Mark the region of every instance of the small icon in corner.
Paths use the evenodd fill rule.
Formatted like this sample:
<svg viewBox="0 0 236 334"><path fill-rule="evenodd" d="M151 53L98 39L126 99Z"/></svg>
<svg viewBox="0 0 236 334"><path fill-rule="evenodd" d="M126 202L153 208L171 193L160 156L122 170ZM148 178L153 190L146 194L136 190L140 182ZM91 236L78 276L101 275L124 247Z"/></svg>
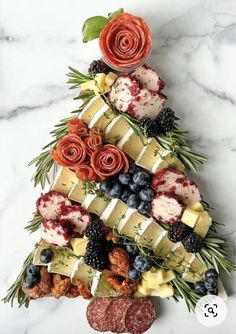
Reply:
<svg viewBox="0 0 236 334"><path fill-rule="evenodd" d="M226 317L227 313L227 308L225 303L220 297L213 295L208 295L203 297L198 301L195 309L195 313L197 318L199 322L206 326L210 327L214 327L218 325L224 321Z"/></svg>

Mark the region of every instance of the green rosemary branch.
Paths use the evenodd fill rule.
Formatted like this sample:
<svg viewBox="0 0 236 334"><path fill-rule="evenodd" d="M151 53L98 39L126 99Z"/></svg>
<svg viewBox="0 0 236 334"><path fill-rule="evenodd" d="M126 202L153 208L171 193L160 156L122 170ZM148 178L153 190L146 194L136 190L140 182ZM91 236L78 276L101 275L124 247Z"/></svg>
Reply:
<svg viewBox="0 0 236 334"><path fill-rule="evenodd" d="M173 280L169 282L175 289L176 290L174 298L177 302L179 299L179 297L183 299L184 299L189 311L193 311L194 312L197 301L199 300L201 296L197 294L196 293L193 289L191 285L186 282L178 275L177 276L174 280Z"/></svg>
<svg viewBox="0 0 236 334"><path fill-rule="evenodd" d="M26 224L28 225L24 228L31 233L37 231L39 228L43 220L43 218L39 213L35 212L34 215L33 219Z"/></svg>
<svg viewBox="0 0 236 334"><path fill-rule="evenodd" d="M13 284L7 291L8 292L6 296L1 300L5 303L11 303L11 306L13 306L15 298L16 299L17 299L19 307L23 306L23 305L27 308L29 305L30 300L29 299L22 289L23 284L26 274L26 270L28 265L32 264L33 259L34 255L34 249L28 256L24 262L23 267L16 280Z"/></svg>
<svg viewBox="0 0 236 334"><path fill-rule="evenodd" d="M66 82L70 85L71 85L70 89L80 88L79 87L80 85L93 79L90 75L85 75L80 72L77 70L71 67L68 67L70 71L69 72L67 75L70 79Z"/></svg>
<svg viewBox="0 0 236 334"><path fill-rule="evenodd" d="M204 240L204 246L198 255L199 258L205 263L208 268L214 267L218 273L220 268L221 268L225 271L231 276L231 272L236 270L236 265L228 259L227 258L227 246L225 240L216 235L214 235L208 234L206 238Z"/></svg>

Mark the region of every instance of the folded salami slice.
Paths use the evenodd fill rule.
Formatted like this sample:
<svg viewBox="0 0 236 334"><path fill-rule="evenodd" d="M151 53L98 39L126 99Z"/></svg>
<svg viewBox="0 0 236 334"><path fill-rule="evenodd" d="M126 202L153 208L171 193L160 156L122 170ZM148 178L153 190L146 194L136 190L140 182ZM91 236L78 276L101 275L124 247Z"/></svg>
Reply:
<svg viewBox="0 0 236 334"><path fill-rule="evenodd" d="M98 331L104 332L109 330L109 328L106 322L106 311L108 307L112 301L112 298L108 297L97 297L99 298L94 298L88 305L86 314L88 322L92 328Z"/></svg>
<svg viewBox="0 0 236 334"><path fill-rule="evenodd" d="M71 205L71 203L69 199L63 194L53 191L51 191L45 194L41 194L40 198L36 201L37 212L43 216L43 218L48 219L54 220L59 218L62 212L65 208L66 206Z"/></svg>
<svg viewBox="0 0 236 334"><path fill-rule="evenodd" d="M126 313L129 307L132 303L134 301L130 298L121 297L113 299L106 311L106 322L108 326L109 330L115 333L120 333L127 332L127 330L125 324L125 319Z"/></svg>
<svg viewBox="0 0 236 334"><path fill-rule="evenodd" d="M183 203L176 195L168 193L158 193L155 197L152 202L151 214L159 221L170 224L173 224L177 222L181 217L185 208L184 204Z"/></svg>
<svg viewBox="0 0 236 334"><path fill-rule="evenodd" d="M125 318L125 324L127 331L128 332L132 334L141 334L143 333L150 328L157 316L157 313L155 307L149 299L143 298L138 298L136 301L131 304L127 311Z"/></svg>

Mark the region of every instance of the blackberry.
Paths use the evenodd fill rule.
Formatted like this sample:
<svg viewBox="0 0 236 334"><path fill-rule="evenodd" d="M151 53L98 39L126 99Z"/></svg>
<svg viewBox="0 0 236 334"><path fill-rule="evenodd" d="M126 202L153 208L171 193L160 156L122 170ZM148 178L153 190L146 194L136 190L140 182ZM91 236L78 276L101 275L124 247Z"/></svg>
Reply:
<svg viewBox="0 0 236 334"><path fill-rule="evenodd" d="M168 236L169 240L175 243L176 243L183 240L184 238L188 236L191 232L192 231L190 227L186 225L181 222L177 222L169 227L168 232Z"/></svg>
<svg viewBox="0 0 236 334"><path fill-rule="evenodd" d="M190 253L196 253L200 251L202 249L203 245L203 238L199 236L194 232L193 232L188 235L182 240L182 243L186 251Z"/></svg>
<svg viewBox="0 0 236 334"><path fill-rule="evenodd" d="M139 124L141 132L145 135L149 137L154 137L157 133L158 131L156 122L147 117L144 117L140 119Z"/></svg>
<svg viewBox="0 0 236 334"><path fill-rule="evenodd" d="M102 221L98 220L94 221L92 221L85 229L84 233L87 238L91 240L98 241L102 240L105 237L106 229Z"/></svg>
<svg viewBox="0 0 236 334"><path fill-rule="evenodd" d="M86 247L86 253L96 253L101 252L103 251L103 247L101 243L93 240L89 240Z"/></svg>
<svg viewBox="0 0 236 334"><path fill-rule="evenodd" d="M90 75L96 75L98 73L103 73L108 74L111 70L111 69L104 61L100 60L94 60L90 65L88 71Z"/></svg>
<svg viewBox="0 0 236 334"><path fill-rule="evenodd" d="M86 252L84 256L84 263L91 267L92 268L98 271L101 271L108 267L108 261L107 257L105 253L98 251L100 252Z"/></svg>
<svg viewBox="0 0 236 334"><path fill-rule="evenodd" d="M117 248L117 245L113 243L113 242L109 240L110 241L106 241L104 245L104 248L107 253L111 252L116 246Z"/></svg>
<svg viewBox="0 0 236 334"><path fill-rule="evenodd" d="M175 119L175 112L170 108L166 107L165 109L164 107L158 115L155 121L158 132L165 132L169 131L174 127Z"/></svg>

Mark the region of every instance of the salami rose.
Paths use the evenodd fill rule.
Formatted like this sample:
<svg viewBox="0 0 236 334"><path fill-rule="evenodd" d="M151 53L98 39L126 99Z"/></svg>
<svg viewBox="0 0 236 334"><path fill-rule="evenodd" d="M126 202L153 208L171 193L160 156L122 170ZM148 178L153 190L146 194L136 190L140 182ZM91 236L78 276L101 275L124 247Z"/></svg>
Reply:
<svg viewBox="0 0 236 334"><path fill-rule="evenodd" d="M80 137L75 134L69 134L59 141L56 148L51 148L51 153L52 157L57 164L62 166L67 167L74 169L76 169L79 165L85 161L86 157L86 147Z"/></svg>
<svg viewBox="0 0 236 334"><path fill-rule="evenodd" d="M87 164L81 164L76 170L76 176L77 176L79 180L84 181L82 180L95 181L97 176L92 167Z"/></svg>
<svg viewBox="0 0 236 334"><path fill-rule="evenodd" d="M91 156L92 153L98 148L102 146L102 137L99 135L94 134L85 138L84 143L86 146L86 150L88 155Z"/></svg>
<svg viewBox="0 0 236 334"><path fill-rule="evenodd" d="M68 127L70 133L74 133L80 136L86 135L88 132L88 131L87 127L83 121L75 117L75 118L70 119L67 123Z"/></svg>
<svg viewBox="0 0 236 334"><path fill-rule="evenodd" d="M147 25L143 19L127 13L123 13L116 16L107 24L105 26L101 32L99 42L103 57L107 64L118 70L128 70L136 67L142 64L150 53L152 44L151 39L150 31Z"/></svg>
<svg viewBox="0 0 236 334"><path fill-rule="evenodd" d="M122 172L126 173L127 172L129 167L129 163L125 153L115 146L110 144L106 144L92 153L90 160L91 161L91 165L93 168L96 174L102 179L106 179L106 178L117 174L118 173Z"/></svg>

